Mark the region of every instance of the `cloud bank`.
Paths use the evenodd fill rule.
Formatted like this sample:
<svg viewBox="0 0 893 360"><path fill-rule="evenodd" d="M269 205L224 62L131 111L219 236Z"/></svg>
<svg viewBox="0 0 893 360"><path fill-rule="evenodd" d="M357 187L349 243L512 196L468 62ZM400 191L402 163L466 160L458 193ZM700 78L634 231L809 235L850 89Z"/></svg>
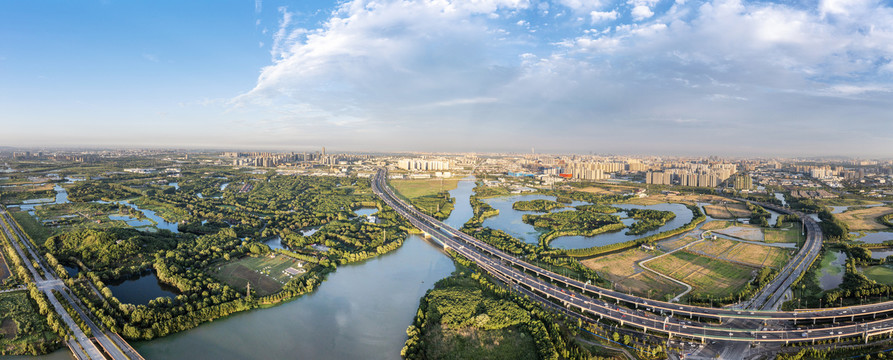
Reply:
<svg viewBox="0 0 893 360"><path fill-rule="evenodd" d="M245 126L296 139L344 142L343 147L433 150L521 150L534 146L557 151L690 152L808 154L829 152L829 143L840 153L884 154L893 138L893 77L893 7L875 0L826 0L798 5L738 0L634 0L618 2L583 0L538 1L510 0L355 0L341 3L322 24L302 24L288 8L280 8L279 29L271 35L271 64L261 69L256 86L230 101L234 110L254 114L260 120Z"/></svg>

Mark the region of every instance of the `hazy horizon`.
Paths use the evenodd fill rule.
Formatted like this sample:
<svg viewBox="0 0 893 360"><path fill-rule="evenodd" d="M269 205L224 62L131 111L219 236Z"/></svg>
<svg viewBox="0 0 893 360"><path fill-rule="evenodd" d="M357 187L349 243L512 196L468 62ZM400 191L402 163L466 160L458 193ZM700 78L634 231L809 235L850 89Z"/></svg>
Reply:
<svg viewBox="0 0 893 360"><path fill-rule="evenodd" d="M600 153L696 156L893 157L893 7L887 2L867 0L823 0L814 2L640 0L610 1L581 0L381 1L259 1L249 2L41 2L9 1L0 6L0 145L19 147L133 147L309 151L324 146L333 151L400 152L489 152Z"/></svg>

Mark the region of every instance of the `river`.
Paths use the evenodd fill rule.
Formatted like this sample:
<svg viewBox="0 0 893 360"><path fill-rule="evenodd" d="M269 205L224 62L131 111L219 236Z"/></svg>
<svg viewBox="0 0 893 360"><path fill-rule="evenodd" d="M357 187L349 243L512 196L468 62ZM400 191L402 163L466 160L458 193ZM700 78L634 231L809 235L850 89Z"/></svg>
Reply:
<svg viewBox="0 0 893 360"><path fill-rule="evenodd" d="M419 301L435 282L451 274L455 269L453 262L436 246L417 236L408 237L403 246L393 252L356 264L341 266L314 292L273 308L252 310L204 324L194 329L147 342L136 342L132 344L146 359L243 359L248 358L271 359L297 358L320 359L397 359L406 337L405 330L415 316ZM469 200L474 181L460 181L457 189L450 191L451 196L456 198L455 208L445 223L458 228L472 216ZM372 210L363 210L361 216Z"/></svg>

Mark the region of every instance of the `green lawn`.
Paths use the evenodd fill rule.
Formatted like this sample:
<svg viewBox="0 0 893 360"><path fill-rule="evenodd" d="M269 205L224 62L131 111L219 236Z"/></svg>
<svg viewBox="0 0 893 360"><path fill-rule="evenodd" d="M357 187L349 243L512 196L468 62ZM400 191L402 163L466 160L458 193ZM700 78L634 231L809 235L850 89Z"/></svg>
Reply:
<svg viewBox="0 0 893 360"><path fill-rule="evenodd" d="M880 283L888 285L893 285L893 268L883 265L879 265L877 266L871 266L863 269L863 273L870 279L874 280Z"/></svg>
<svg viewBox="0 0 893 360"><path fill-rule="evenodd" d="M429 195L435 195L442 191L447 191L455 189L458 183L458 179L431 179L409 180L403 180L395 179L388 182L401 194L409 199Z"/></svg>
<svg viewBox="0 0 893 360"><path fill-rule="evenodd" d="M289 268L302 269L298 265L301 261L282 255L277 255L272 258L267 256L259 257L246 257L215 266L212 270L212 274L223 282L238 289L245 289L249 281L253 291L260 296L271 294L280 290L292 277L283 271Z"/></svg>
<svg viewBox="0 0 893 360"><path fill-rule="evenodd" d="M438 179L425 179L423 180L392 180L391 183L398 192L405 197L416 207L425 213L442 220L447 218L453 209L453 203L446 192L457 187L458 180Z"/></svg>
<svg viewBox="0 0 893 360"><path fill-rule="evenodd" d="M10 213L32 239L37 244L42 244L48 238L53 235L53 231L44 226L26 212L16 211L10 211Z"/></svg>
<svg viewBox="0 0 893 360"><path fill-rule="evenodd" d="M767 243L799 243L804 240L805 236L801 234L800 225L798 224L793 224L780 228L763 228L764 236L764 241Z"/></svg>

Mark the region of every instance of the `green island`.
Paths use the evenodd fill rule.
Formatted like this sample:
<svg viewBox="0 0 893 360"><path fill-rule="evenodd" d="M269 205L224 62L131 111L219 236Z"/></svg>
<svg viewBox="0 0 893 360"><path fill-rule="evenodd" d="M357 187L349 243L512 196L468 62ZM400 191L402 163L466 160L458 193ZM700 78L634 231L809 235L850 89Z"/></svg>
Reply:
<svg viewBox="0 0 893 360"><path fill-rule="evenodd" d="M523 201L518 201L513 203L512 206L513 210L525 211L548 212L552 210L565 207L565 205L560 202L542 199L535 199L537 200Z"/></svg>
<svg viewBox="0 0 893 360"><path fill-rule="evenodd" d="M574 235L591 236L607 232L620 230L626 227L617 216L594 211L575 210L577 211L564 211L541 215L524 215L522 219L524 223L530 224L537 228L547 229L549 231L540 236L540 242L543 246L547 246L550 241L561 236L570 236Z"/></svg>
<svg viewBox="0 0 893 360"><path fill-rule="evenodd" d="M675 213L671 211L666 211L647 209L631 209L626 211L629 216L639 221L637 221L629 226L630 230L625 233L628 235L639 235L649 231L654 230L666 224L670 220L676 217Z"/></svg>

